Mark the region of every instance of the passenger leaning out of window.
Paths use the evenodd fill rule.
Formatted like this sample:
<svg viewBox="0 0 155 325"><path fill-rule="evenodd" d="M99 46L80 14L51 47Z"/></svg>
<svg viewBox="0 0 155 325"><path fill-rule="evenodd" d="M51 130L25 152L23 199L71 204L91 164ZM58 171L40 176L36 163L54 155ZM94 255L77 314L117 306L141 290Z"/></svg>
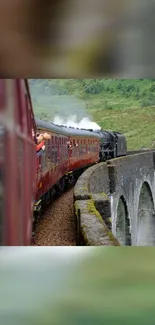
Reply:
<svg viewBox="0 0 155 325"><path fill-rule="evenodd" d="M51 139L51 135L49 133L45 132L44 134L37 134L36 137L36 147L37 155L38 157L43 154L43 153L45 149L45 141L49 140Z"/></svg>
<svg viewBox="0 0 155 325"><path fill-rule="evenodd" d="M69 149L73 150L74 148L79 146L78 143L75 143L73 147L70 141L68 141L67 144L68 149Z"/></svg>

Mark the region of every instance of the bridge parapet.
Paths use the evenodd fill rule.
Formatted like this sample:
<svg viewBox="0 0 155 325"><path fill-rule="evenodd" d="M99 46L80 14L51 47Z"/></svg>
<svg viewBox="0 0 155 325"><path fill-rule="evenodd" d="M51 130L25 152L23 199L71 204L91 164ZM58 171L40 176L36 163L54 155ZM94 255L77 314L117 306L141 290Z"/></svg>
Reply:
<svg viewBox="0 0 155 325"><path fill-rule="evenodd" d="M124 157L114 159L107 162L95 165L86 170L80 177L74 189L75 208L75 213L77 217L77 209L79 209L81 216L81 233L85 243L89 245L142 245L146 246L155 245L155 219L154 215L155 197L155 151L138 153ZM106 240L102 240L105 234ZM100 231L98 229L100 222ZM108 241L106 236L110 237ZM89 229L89 237L88 234L88 227Z"/></svg>

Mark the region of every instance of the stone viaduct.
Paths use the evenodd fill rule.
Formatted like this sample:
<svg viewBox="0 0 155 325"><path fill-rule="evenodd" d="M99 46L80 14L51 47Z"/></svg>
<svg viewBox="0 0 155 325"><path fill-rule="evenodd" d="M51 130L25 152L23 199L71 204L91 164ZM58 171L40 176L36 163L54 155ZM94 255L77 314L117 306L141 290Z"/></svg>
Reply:
<svg viewBox="0 0 155 325"><path fill-rule="evenodd" d="M117 158L104 163L97 164L87 169L79 178L74 189L75 212L77 223L77 230L78 235L77 240L77 245L104 245L154 246L155 244L155 214L154 210L155 204L155 151L149 151L145 152L130 153L125 157Z"/></svg>

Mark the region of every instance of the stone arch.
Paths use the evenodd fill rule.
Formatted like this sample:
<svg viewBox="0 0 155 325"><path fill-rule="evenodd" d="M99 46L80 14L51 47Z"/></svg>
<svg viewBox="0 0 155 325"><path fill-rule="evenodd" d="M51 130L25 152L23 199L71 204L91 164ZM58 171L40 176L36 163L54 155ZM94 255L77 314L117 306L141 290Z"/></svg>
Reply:
<svg viewBox="0 0 155 325"><path fill-rule="evenodd" d="M119 199L117 208L116 227L116 236L121 245L126 246L131 246L131 236L130 225L130 221L126 201L123 195L121 195Z"/></svg>
<svg viewBox="0 0 155 325"><path fill-rule="evenodd" d="M146 181L144 181L141 187L139 198L138 206L137 221L137 236L136 245L139 246L154 246L155 244L155 222L154 205L152 192L149 183Z"/></svg>

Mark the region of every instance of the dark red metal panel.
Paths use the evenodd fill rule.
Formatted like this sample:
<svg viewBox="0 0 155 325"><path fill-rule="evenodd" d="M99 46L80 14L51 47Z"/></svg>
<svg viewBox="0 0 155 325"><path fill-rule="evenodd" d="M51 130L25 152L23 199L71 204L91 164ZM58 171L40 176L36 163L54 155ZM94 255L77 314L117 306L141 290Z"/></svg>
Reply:
<svg viewBox="0 0 155 325"><path fill-rule="evenodd" d="M6 84L5 79L0 79L0 111L4 110L6 105Z"/></svg>
<svg viewBox="0 0 155 325"><path fill-rule="evenodd" d="M5 79L5 84L4 101L6 106L3 115L5 134L5 163L6 173L4 173L5 177L5 196L4 200L5 204L3 224L4 245L29 245L31 238L32 212L32 201L35 190L36 168L36 154L34 141L32 137L32 127L34 127L33 113L31 104L29 100L29 93L27 96L27 86L23 79ZM13 114L9 114L10 120L8 120L4 117L8 110ZM11 96L11 101L9 100L9 96Z"/></svg>

